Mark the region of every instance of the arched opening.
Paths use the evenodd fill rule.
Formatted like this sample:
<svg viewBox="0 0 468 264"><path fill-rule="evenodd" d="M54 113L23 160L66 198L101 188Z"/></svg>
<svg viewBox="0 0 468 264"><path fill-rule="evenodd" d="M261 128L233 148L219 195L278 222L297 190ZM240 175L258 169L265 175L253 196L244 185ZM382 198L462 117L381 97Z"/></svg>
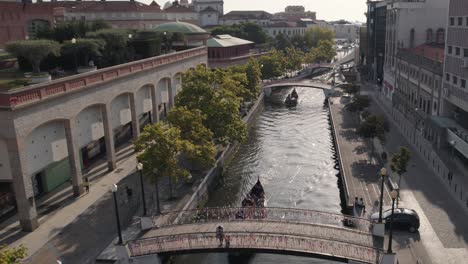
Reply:
<svg viewBox="0 0 468 264"><path fill-rule="evenodd" d="M426 32L426 43L432 43L433 41L433 30L431 29L427 29Z"/></svg>
<svg viewBox="0 0 468 264"><path fill-rule="evenodd" d="M414 28L410 30L410 48L414 48L415 42L415 30Z"/></svg>
<svg viewBox="0 0 468 264"><path fill-rule="evenodd" d="M54 120L41 125L32 130L26 138L26 157L27 163L26 172L31 178L33 192L35 197L38 197L49 192L71 179L71 173L68 149L65 129L63 120Z"/></svg>
<svg viewBox="0 0 468 264"><path fill-rule="evenodd" d="M160 79L157 85L157 96L160 98L158 107L159 115L159 120L161 120L165 119L170 108L172 107L173 97L171 86L171 79L167 77Z"/></svg>
<svg viewBox="0 0 468 264"><path fill-rule="evenodd" d="M116 149L123 146L131 140L133 136L132 123L132 116L130 106L130 99L128 93L125 93L118 96L113 99L110 105L110 116L109 116L114 138L114 146Z"/></svg>
<svg viewBox="0 0 468 264"><path fill-rule="evenodd" d="M175 74L173 78L173 88L174 96L178 96L177 95L182 89L182 73L178 72L180 73Z"/></svg>
<svg viewBox="0 0 468 264"><path fill-rule="evenodd" d="M440 27L437 31L436 36L436 43L439 44L444 44L445 42L445 30L441 28Z"/></svg>
<svg viewBox="0 0 468 264"><path fill-rule="evenodd" d="M103 105L93 105L82 110L75 118L75 141L79 150L79 154L81 169L84 173L87 171L102 158L106 155L105 136L102 109Z"/></svg>
<svg viewBox="0 0 468 264"><path fill-rule="evenodd" d="M136 94L135 105L137 118L138 118L140 130L142 130L144 126L148 125L147 124L155 122L155 120L153 120L152 113L153 110L152 103L153 100L151 90L154 89L154 85L148 84L143 86L136 92Z"/></svg>

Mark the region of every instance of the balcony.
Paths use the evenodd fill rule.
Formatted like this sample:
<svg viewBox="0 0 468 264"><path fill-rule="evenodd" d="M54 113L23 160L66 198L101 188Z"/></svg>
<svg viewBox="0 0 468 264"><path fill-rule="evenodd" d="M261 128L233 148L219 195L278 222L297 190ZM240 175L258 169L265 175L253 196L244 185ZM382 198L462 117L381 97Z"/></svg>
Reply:
<svg viewBox="0 0 468 264"><path fill-rule="evenodd" d="M455 127L457 128L448 128L447 131L447 141L457 150L467 158L468 158L468 131L465 130L460 127Z"/></svg>

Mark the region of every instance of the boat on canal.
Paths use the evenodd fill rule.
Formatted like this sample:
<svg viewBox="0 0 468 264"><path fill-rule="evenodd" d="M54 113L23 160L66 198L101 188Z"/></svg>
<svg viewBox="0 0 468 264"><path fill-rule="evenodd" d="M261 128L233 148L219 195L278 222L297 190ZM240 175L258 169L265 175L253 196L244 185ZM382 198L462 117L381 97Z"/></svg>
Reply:
<svg viewBox="0 0 468 264"><path fill-rule="evenodd" d="M289 107L296 106L298 103L298 95L295 89L293 89L293 91L287 97L285 101L285 105Z"/></svg>
<svg viewBox="0 0 468 264"><path fill-rule="evenodd" d="M242 204L242 207L265 207L265 194L264 189L260 181L260 179L258 179L256 183L252 188L250 191L243 200L241 204Z"/></svg>

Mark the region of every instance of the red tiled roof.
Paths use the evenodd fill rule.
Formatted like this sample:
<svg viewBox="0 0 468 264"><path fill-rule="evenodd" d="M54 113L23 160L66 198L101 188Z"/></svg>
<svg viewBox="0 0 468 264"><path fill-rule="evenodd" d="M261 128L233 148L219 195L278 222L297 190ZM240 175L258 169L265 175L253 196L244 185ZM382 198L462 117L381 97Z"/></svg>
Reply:
<svg viewBox="0 0 468 264"><path fill-rule="evenodd" d="M424 44L407 50L413 53L427 58L435 61L442 62L443 62L444 58L444 45L428 44Z"/></svg>
<svg viewBox="0 0 468 264"><path fill-rule="evenodd" d="M149 5L136 1L76 1L73 5L67 4L67 11L72 12L161 12L159 5ZM66 1L59 1L55 3L63 3Z"/></svg>

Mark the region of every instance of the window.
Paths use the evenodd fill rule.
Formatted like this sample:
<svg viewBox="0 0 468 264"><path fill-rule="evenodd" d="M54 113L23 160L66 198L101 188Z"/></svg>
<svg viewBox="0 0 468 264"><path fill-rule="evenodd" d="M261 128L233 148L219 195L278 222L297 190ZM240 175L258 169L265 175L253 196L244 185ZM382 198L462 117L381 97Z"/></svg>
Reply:
<svg viewBox="0 0 468 264"><path fill-rule="evenodd" d="M455 49L455 55L460 56L460 49L461 48L457 47Z"/></svg>
<svg viewBox="0 0 468 264"><path fill-rule="evenodd" d="M453 26L455 25L455 19L456 18L452 17L450 19L450 25Z"/></svg>
<svg viewBox="0 0 468 264"><path fill-rule="evenodd" d="M466 88L466 80L464 79L460 79L461 86L462 88Z"/></svg>
<svg viewBox="0 0 468 264"><path fill-rule="evenodd" d="M426 32L426 43L430 43L433 42L433 31L432 29L428 29Z"/></svg>
<svg viewBox="0 0 468 264"><path fill-rule="evenodd" d="M458 26L462 26L463 24L463 18L462 17L458 17Z"/></svg>
<svg viewBox="0 0 468 264"><path fill-rule="evenodd" d="M414 48L415 36L415 32L414 28L410 30L410 48Z"/></svg>
<svg viewBox="0 0 468 264"><path fill-rule="evenodd" d="M468 57L468 49L466 48L462 49L464 50L464 57Z"/></svg>
<svg viewBox="0 0 468 264"><path fill-rule="evenodd" d="M452 46L448 46L448 54L452 54L453 47Z"/></svg>
<svg viewBox="0 0 468 264"><path fill-rule="evenodd" d="M445 41L445 30L441 28L440 27L437 31L436 36L436 43L439 44L443 44Z"/></svg>
<svg viewBox="0 0 468 264"><path fill-rule="evenodd" d="M466 17L466 26L468 26L468 17Z"/></svg>
<svg viewBox="0 0 468 264"><path fill-rule="evenodd" d="M446 73L446 81L450 81L450 74Z"/></svg>
<svg viewBox="0 0 468 264"><path fill-rule="evenodd" d="M458 77L456 76L452 76L452 81L454 85L458 85Z"/></svg>

